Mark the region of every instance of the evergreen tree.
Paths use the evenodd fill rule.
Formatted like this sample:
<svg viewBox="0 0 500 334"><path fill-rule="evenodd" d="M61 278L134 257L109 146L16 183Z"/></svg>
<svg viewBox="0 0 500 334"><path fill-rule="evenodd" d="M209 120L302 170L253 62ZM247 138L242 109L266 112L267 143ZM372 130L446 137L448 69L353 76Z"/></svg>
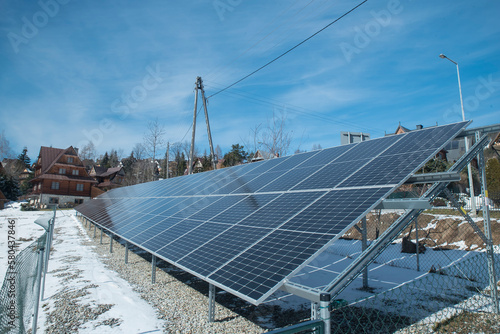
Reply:
<svg viewBox="0 0 500 334"><path fill-rule="evenodd" d="M28 155L27 154L27 147L24 147L22 153L19 155L18 155L17 159L23 167L23 169L26 168L30 168L31 164L31 161Z"/></svg>
<svg viewBox="0 0 500 334"><path fill-rule="evenodd" d="M110 165L110 160L107 152L105 152L105 154L102 159L100 164L102 168L103 167L108 168L112 167Z"/></svg>
<svg viewBox="0 0 500 334"><path fill-rule="evenodd" d="M138 160L134 157L134 152L132 151L129 157L126 158L122 160L122 162L125 174L128 174L132 172L133 167L134 163Z"/></svg>
<svg viewBox="0 0 500 334"><path fill-rule="evenodd" d="M500 205L500 164L499 160L495 158L488 159L486 166L486 176L487 186L489 197L496 205Z"/></svg>
<svg viewBox="0 0 500 334"><path fill-rule="evenodd" d="M19 184L16 178L12 176L8 176L4 174L0 174L0 189L7 199L14 201L20 196L21 196L21 192L19 186Z"/></svg>
<svg viewBox="0 0 500 334"><path fill-rule="evenodd" d="M224 166L235 166L235 165L243 163L247 158L247 153L242 149L245 147L238 144L233 144L232 147L231 151L227 153L224 156Z"/></svg>

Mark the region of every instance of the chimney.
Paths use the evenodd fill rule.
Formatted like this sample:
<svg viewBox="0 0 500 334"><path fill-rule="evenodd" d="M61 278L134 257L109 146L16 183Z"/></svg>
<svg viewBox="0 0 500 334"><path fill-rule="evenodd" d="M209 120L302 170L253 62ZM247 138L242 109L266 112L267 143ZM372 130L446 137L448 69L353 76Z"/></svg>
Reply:
<svg viewBox="0 0 500 334"><path fill-rule="evenodd" d="M416 129L419 130L423 129L423 125L416 125Z"/></svg>

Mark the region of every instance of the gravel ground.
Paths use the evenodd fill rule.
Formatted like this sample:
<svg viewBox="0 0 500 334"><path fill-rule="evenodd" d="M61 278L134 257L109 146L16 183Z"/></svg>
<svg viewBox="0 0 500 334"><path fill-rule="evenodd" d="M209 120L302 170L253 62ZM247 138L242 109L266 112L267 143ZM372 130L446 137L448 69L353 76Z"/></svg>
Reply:
<svg viewBox="0 0 500 334"><path fill-rule="evenodd" d="M208 284L189 274L179 271L162 261L158 261L155 284L151 284L151 257L147 253L135 250L128 252L128 264L124 264L125 252L125 247L115 240L113 244L113 253L109 253L109 237L104 235L102 244L100 244L100 233L98 229L94 240L94 228L83 227L88 236L92 239L91 243L94 247L96 253L100 255L101 259L110 269L115 271L123 278L130 282L136 291L157 310L160 317L166 321L164 333L261 333L267 330L247 318L265 321L269 318L278 318L275 307L256 307L243 301L233 303L238 313L216 302L215 323L208 322ZM220 299L227 302L227 294L220 290L216 297L216 301ZM241 313L246 313L244 318Z"/></svg>

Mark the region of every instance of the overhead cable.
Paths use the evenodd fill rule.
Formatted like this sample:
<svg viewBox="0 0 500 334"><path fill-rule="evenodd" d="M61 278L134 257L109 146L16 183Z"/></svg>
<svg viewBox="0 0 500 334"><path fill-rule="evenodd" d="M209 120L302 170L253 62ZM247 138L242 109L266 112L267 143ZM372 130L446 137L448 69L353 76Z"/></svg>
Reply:
<svg viewBox="0 0 500 334"><path fill-rule="evenodd" d="M369 0L365 0L360 3L327 25L304 40L294 46L288 50L272 60L260 67L254 71L233 83L220 90L213 94L206 98L208 99L232 87L258 72L276 61L292 51L309 40L323 31L335 23L355 10L368 1Z"/></svg>

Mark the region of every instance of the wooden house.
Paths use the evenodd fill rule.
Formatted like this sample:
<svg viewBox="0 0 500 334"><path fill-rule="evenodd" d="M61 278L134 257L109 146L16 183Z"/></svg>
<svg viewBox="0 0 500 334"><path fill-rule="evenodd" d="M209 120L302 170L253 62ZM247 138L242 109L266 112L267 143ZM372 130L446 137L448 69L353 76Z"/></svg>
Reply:
<svg viewBox="0 0 500 334"><path fill-rule="evenodd" d="M93 166L89 173L89 175L95 179L97 183L96 187L104 191L106 191L120 186L125 178L125 174L123 168L123 167L106 168L99 166Z"/></svg>
<svg viewBox="0 0 500 334"><path fill-rule="evenodd" d="M30 181L33 185L33 189L30 197L34 204L41 206L49 204L70 205L80 204L91 198L91 188L93 184L97 183L87 172L84 165L78 156L77 151L72 147L65 149L61 149L42 146L35 166L35 173L34 178Z"/></svg>
<svg viewBox="0 0 500 334"><path fill-rule="evenodd" d="M9 202L9 198L8 200L0 189L0 210L5 208L5 203Z"/></svg>

